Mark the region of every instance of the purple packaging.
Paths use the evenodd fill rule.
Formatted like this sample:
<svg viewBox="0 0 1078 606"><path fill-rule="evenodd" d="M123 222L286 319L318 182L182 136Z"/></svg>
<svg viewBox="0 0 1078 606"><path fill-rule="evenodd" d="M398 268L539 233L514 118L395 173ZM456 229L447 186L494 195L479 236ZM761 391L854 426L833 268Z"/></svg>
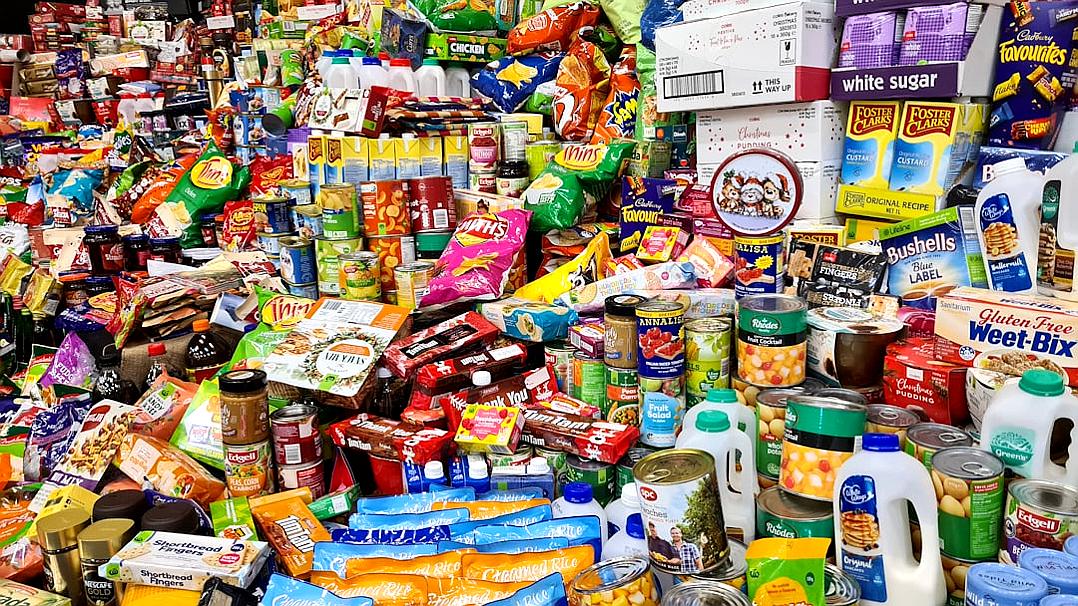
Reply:
<svg viewBox="0 0 1078 606"><path fill-rule="evenodd" d="M672 212L674 206L677 183L670 179L657 179L625 176L622 185L622 200L620 210L620 221L619 244L621 253L635 252L640 243L643 233L649 225L657 225L658 215Z"/></svg>
<svg viewBox="0 0 1078 606"><path fill-rule="evenodd" d="M909 8L906 17L899 58L899 65L907 66L933 62L962 61L978 27L983 11L983 7L962 2L952 4Z"/></svg>
<svg viewBox="0 0 1078 606"><path fill-rule="evenodd" d="M847 19L844 26L840 49L840 67L873 68L894 66L897 61L902 38L904 16L893 11L879 12L852 16Z"/></svg>

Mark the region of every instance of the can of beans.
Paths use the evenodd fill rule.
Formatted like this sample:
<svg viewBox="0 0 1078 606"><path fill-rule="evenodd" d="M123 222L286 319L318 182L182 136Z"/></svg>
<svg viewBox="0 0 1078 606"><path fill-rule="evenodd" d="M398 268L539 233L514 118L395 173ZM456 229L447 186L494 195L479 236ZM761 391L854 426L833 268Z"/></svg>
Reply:
<svg viewBox="0 0 1078 606"><path fill-rule="evenodd" d="M567 455L563 452L536 446L533 449L535 458L543 457L546 460L553 473L555 480L555 498L560 497L567 467L566 459Z"/></svg>
<svg viewBox="0 0 1078 606"><path fill-rule="evenodd" d="M601 409L605 408L606 387L605 364L603 358L590 356L581 351L576 351L572 359L573 373L572 371L573 383L570 394L571 396L584 401Z"/></svg>
<svg viewBox="0 0 1078 606"><path fill-rule="evenodd" d="M616 465L615 493L619 499L624 486L630 483L634 482L633 469L638 462L647 456L657 451L656 450L645 446L638 446L629 449Z"/></svg>
<svg viewBox="0 0 1078 606"><path fill-rule="evenodd" d="M358 202L355 184L341 183L339 184L325 184L321 186L317 197L318 203L322 210L322 218L323 236L334 239L352 239L360 235L360 225L357 209Z"/></svg>
<svg viewBox="0 0 1078 606"><path fill-rule="evenodd" d="M1071 535L1078 534L1078 488L1046 480L1021 480L1012 480L1007 489L1006 510L1003 525L1003 536L998 558L1002 564L1017 565L1018 557L1024 550L1039 547L1062 551L1064 541Z"/></svg>
<svg viewBox="0 0 1078 606"><path fill-rule="evenodd" d="M776 485L760 492L756 499L757 506L756 515L756 533L759 538L777 537L782 538L834 538L833 510L830 503L802 498L785 492Z"/></svg>
<svg viewBox="0 0 1078 606"><path fill-rule="evenodd" d="M342 255L338 258L340 297L351 300L381 301L380 267L377 254L367 251L357 251L349 254Z"/></svg>
<svg viewBox="0 0 1078 606"><path fill-rule="evenodd" d="M281 250L280 255L281 264L280 269L281 277L285 282L293 284L309 284L317 281L317 268L313 241L308 239L295 236L287 236L280 239Z"/></svg>
<svg viewBox="0 0 1078 606"><path fill-rule="evenodd" d="M317 282L304 284L294 284L286 283L285 285L289 293L294 296L315 299L319 298L319 292Z"/></svg>
<svg viewBox="0 0 1078 606"><path fill-rule="evenodd" d="M779 235L760 237L734 236L735 274L734 290L736 299L753 295L781 293L784 287L784 248L785 236L780 233Z"/></svg>
<svg viewBox="0 0 1078 606"><path fill-rule="evenodd" d="M901 446L904 450L906 441L906 434L909 428L921 421L919 416L908 409L884 404L872 404L867 407L868 414L867 418L866 431L872 433L888 433L898 435Z"/></svg>
<svg viewBox="0 0 1078 606"><path fill-rule="evenodd" d="M744 297L739 301L737 350L738 376L747 383L761 387L786 387L800 384L805 380L807 325L807 305L803 299L787 295L763 294Z"/></svg>
<svg viewBox="0 0 1078 606"><path fill-rule="evenodd" d="M559 389L566 393L571 395L571 387L572 381L568 379L570 371L572 357L575 350L567 341L560 340L549 343L544 346L544 355L545 363L553 366Z"/></svg>
<svg viewBox="0 0 1078 606"><path fill-rule="evenodd" d="M293 222L297 236L305 237L309 239L313 239L323 235L323 221L321 209L315 203L302 206L296 206L292 207Z"/></svg>
<svg viewBox="0 0 1078 606"><path fill-rule="evenodd" d="M685 408L684 378L659 379L640 377L639 396L640 436L639 440L642 444L657 448L673 447Z"/></svg>
<svg viewBox="0 0 1078 606"><path fill-rule="evenodd" d="M858 440L864 433L867 417L867 407L832 398L800 395L787 399L785 426L779 482L781 487L788 492L811 499L830 501L833 497L835 473L853 454Z"/></svg>
<svg viewBox="0 0 1078 606"><path fill-rule="evenodd" d="M593 497L603 508L614 498L616 481L616 471L613 465L587 459L571 454L567 454L563 485L572 482L583 482L589 484L593 491Z"/></svg>
<svg viewBox="0 0 1078 606"><path fill-rule="evenodd" d="M308 487L315 500L325 495L325 489L324 468L321 460L294 465L279 465L279 480L282 491Z"/></svg>
<svg viewBox="0 0 1078 606"><path fill-rule="evenodd" d="M739 540L729 539L730 555L728 559L712 570L689 575L679 575L678 579L685 582L692 581L700 581L712 583L720 583L742 592L747 592L747 579L748 565L746 557L747 553L747 546Z"/></svg>
<svg viewBox="0 0 1078 606"><path fill-rule="evenodd" d="M407 206L409 194L408 182L403 180L364 181L360 186L360 196L362 204L364 234L368 237L379 236L404 235L411 233L411 224Z"/></svg>
<svg viewBox="0 0 1078 606"><path fill-rule="evenodd" d="M731 345L732 323L728 318L715 317L698 319L687 322L685 328L686 399L689 408L706 399L709 390L715 388L728 388L730 381Z"/></svg>
<svg viewBox="0 0 1078 606"><path fill-rule="evenodd" d="M905 452L921 462L927 469L931 469L931 459L936 452L942 449L961 446L965 447L973 445L972 437L960 429L947 425L935 423L918 423L907 429L906 438Z"/></svg>
<svg viewBox="0 0 1078 606"><path fill-rule="evenodd" d="M248 497L265 495L275 493L275 486L272 462L272 450L269 439L251 444L240 445L232 444L224 444L225 481L229 494L234 497Z"/></svg>
<svg viewBox="0 0 1078 606"><path fill-rule="evenodd" d="M639 377L636 369L627 369L615 367L607 364L605 369L606 385L605 409L603 411L604 418L610 421L635 426L639 426L639 419L636 414L639 409Z"/></svg>
<svg viewBox="0 0 1078 606"><path fill-rule="evenodd" d="M989 451L971 447L955 447L938 451L931 458L931 475L938 504L940 550L943 554L965 560L987 560L999 554L1000 526L1003 516L1004 499L1003 462Z"/></svg>
<svg viewBox="0 0 1078 606"><path fill-rule="evenodd" d="M726 533L715 470L715 459L704 451L689 449L668 449L646 456L634 467L634 479L639 491L641 512L646 527L645 534L656 538L647 542L653 566L662 571L674 574L698 574L718 568L729 558L731 550Z"/></svg>
<svg viewBox="0 0 1078 606"><path fill-rule="evenodd" d="M437 231L451 230L455 228L457 223L456 205L454 200L452 178L445 176L432 176L408 180L410 195L409 206L412 232Z"/></svg>
<svg viewBox="0 0 1078 606"><path fill-rule="evenodd" d="M288 179L278 183L283 196L292 199L294 207L301 207L312 204L313 200L309 181L298 179Z"/></svg>
<svg viewBox="0 0 1078 606"><path fill-rule="evenodd" d="M318 289L323 295L336 296L341 293L340 284L339 258L343 255L347 255L362 249L363 242L362 238L338 239L333 239L324 236L315 238L315 250L318 275Z"/></svg>
<svg viewBox="0 0 1078 606"><path fill-rule="evenodd" d="M293 232L291 208L291 199L283 197L274 197L270 198L256 198L252 200L252 207L257 231L261 233L278 234L288 234Z"/></svg>
<svg viewBox="0 0 1078 606"><path fill-rule="evenodd" d="M395 291L395 269L398 265L411 263L415 261L415 245L413 236L387 236L369 237L368 242L368 250L378 255L380 264L380 277L383 294L389 291Z"/></svg>
<svg viewBox="0 0 1078 606"><path fill-rule="evenodd" d="M801 389L783 388L764 390L756 396L756 416L758 424L757 438L755 446L757 474L770 480L767 486L774 485L778 480L781 467L782 443L785 432L786 406L788 398L805 394Z"/></svg>
<svg viewBox="0 0 1078 606"><path fill-rule="evenodd" d="M294 465L322 459L322 438L318 423L317 408L309 404L295 403L277 410L270 415L271 431L276 461L278 465Z"/></svg>
<svg viewBox="0 0 1078 606"><path fill-rule="evenodd" d="M414 309L418 307L419 303L428 291L430 282L434 274L434 263L427 261L416 261L412 263L398 265L394 271L397 296L397 305L409 309Z"/></svg>
<svg viewBox="0 0 1078 606"><path fill-rule="evenodd" d="M637 320L638 340L638 368L640 377L666 379L684 376L685 370L684 341L684 325L685 305L677 301L651 300L636 306L635 311Z"/></svg>

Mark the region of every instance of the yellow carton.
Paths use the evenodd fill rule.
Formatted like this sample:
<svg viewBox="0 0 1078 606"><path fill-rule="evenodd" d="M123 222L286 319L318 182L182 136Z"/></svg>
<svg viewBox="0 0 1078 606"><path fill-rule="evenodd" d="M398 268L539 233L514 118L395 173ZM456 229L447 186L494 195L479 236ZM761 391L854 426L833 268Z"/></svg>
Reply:
<svg viewBox="0 0 1078 606"><path fill-rule="evenodd" d="M469 161L469 149L467 136L447 136L443 138L444 162L444 174L451 177L455 189L468 189L469 183L468 165Z"/></svg>
<svg viewBox="0 0 1078 606"><path fill-rule="evenodd" d="M81 486L74 484L58 488L49 495L42 508L28 529L28 536L37 538L36 522L45 516L71 508L80 509L88 514L92 513L93 507L99 496Z"/></svg>
<svg viewBox="0 0 1078 606"><path fill-rule="evenodd" d="M397 179L397 145L396 141L385 136L369 141L368 145L370 176L370 181L389 180Z"/></svg>
<svg viewBox="0 0 1078 606"><path fill-rule="evenodd" d="M967 151L958 140L963 125L963 105L955 103L910 101L904 104L901 126L894 150L894 160L889 181L891 190L942 196L951 188L966 161ZM957 141L960 149L955 149Z"/></svg>
<svg viewBox="0 0 1078 606"><path fill-rule="evenodd" d="M412 136L405 136L394 141L396 147L397 179L410 179L422 176L421 170L423 159L423 147L421 143L422 140Z"/></svg>
<svg viewBox="0 0 1078 606"><path fill-rule="evenodd" d="M325 149L324 184L339 184L344 182L344 173L343 168L344 164L343 155L344 135L339 133L325 136Z"/></svg>
<svg viewBox="0 0 1078 606"><path fill-rule="evenodd" d="M320 190L321 185L325 183L325 170L326 158L325 141L326 137L321 134L312 134L308 136L307 147L308 177L311 186L312 196L316 198Z"/></svg>
<svg viewBox="0 0 1078 606"><path fill-rule="evenodd" d="M899 101L852 101L849 107L841 175L841 182L845 184L885 189L888 187L892 166L895 139L899 129L901 105Z"/></svg>
<svg viewBox="0 0 1078 606"><path fill-rule="evenodd" d="M440 176L444 174L443 153L443 142L441 137L430 137L428 138L419 139L421 150L421 175L425 177L430 176Z"/></svg>
<svg viewBox="0 0 1078 606"><path fill-rule="evenodd" d="M911 192L886 190L846 185L840 185L836 202L836 212L870 218L898 221L916 218L936 212L940 199L933 195Z"/></svg>
<svg viewBox="0 0 1078 606"><path fill-rule="evenodd" d="M369 180L370 176L368 145L368 139L360 136L347 136L343 138L342 147L343 169L343 180L347 183L356 183Z"/></svg>
<svg viewBox="0 0 1078 606"><path fill-rule="evenodd" d="M894 224L890 222L858 218L847 218L845 225L845 236L847 244L851 244L864 241L879 241L879 230Z"/></svg>
<svg viewBox="0 0 1078 606"><path fill-rule="evenodd" d="M289 148L292 160L293 178L304 181L309 181L308 146L307 140L293 145L290 144Z"/></svg>

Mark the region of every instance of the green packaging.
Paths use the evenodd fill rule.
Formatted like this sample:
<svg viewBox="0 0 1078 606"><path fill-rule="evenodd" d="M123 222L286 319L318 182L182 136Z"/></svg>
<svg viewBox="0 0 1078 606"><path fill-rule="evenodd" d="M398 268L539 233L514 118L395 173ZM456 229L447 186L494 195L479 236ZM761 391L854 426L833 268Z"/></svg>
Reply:
<svg viewBox="0 0 1078 606"><path fill-rule="evenodd" d="M222 538L237 540L259 540L259 539L247 497L235 497L210 504L210 515L215 536Z"/></svg>
<svg viewBox="0 0 1078 606"><path fill-rule="evenodd" d="M827 549L831 541L825 538L766 538L753 541L746 552L748 567L747 579L748 585L748 595L753 604L776 606L826 606L825 587L825 569Z"/></svg>

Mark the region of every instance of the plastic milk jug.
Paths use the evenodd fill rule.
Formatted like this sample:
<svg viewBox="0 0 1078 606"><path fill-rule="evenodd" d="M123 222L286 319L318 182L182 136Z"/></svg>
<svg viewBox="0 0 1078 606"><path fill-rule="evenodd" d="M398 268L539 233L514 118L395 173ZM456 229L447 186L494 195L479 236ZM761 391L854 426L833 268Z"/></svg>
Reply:
<svg viewBox="0 0 1078 606"><path fill-rule="evenodd" d="M676 448L689 448L702 450L711 454L716 462L716 476L719 485L723 516L728 534L746 543L754 540L755 520L755 505L754 490L758 484L754 458L751 453L752 440L743 432L733 428L729 417L724 411L706 410L698 415L692 427L685 426L677 439ZM740 475L736 471L736 462L739 456L743 467Z"/></svg>
<svg viewBox="0 0 1078 606"><path fill-rule="evenodd" d="M389 78L388 74L377 58L371 57L363 57L359 71L360 87L368 89L374 86L388 86Z"/></svg>
<svg viewBox="0 0 1078 606"><path fill-rule="evenodd" d="M841 569L859 582L862 605L915 606L941 606L946 598L946 586L939 549L937 503L931 478L924 465L900 450L898 435L867 433L863 437L861 450L840 467L834 484L833 507L835 530L836 558ZM922 544L919 563L914 559L911 546L909 503L921 524Z"/></svg>
<svg viewBox="0 0 1078 606"><path fill-rule="evenodd" d="M1037 267L1037 284L1040 294L1078 301L1078 280L1074 279L1075 258L1078 253L1078 186L1078 155L1071 155L1048 170L1044 178L1041 201L1041 219L1040 232L1043 243L1039 251ZM1078 153L1078 143L1074 147Z"/></svg>
<svg viewBox="0 0 1078 606"><path fill-rule="evenodd" d="M625 528L627 520L632 514L640 514L640 503L638 490L635 482L629 482L623 486L620 497L611 501L605 508L609 535L613 536L616 532Z"/></svg>
<svg viewBox="0 0 1078 606"><path fill-rule="evenodd" d="M415 78L418 89L417 95L421 97L446 96L446 73L440 65L437 59L424 59L423 63L419 69L415 71Z"/></svg>
<svg viewBox="0 0 1078 606"><path fill-rule="evenodd" d="M757 426L757 421L753 410L739 401L736 390L725 388L715 388L709 390L706 399L687 410L682 423L683 430L695 426L696 417L703 412L709 410L719 410L725 412L729 418L737 423L737 430L743 432L749 439L753 452L753 457L755 461L755 434L751 433ZM758 483L755 492L760 492Z"/></svg>
<svg viewBox="0 0 1078 606"><path fill-rule="evenodd" d="M591 485L583 482L570 482L564 486L561 496L551 504L552 511L555 518L560 518L578 516L595 516L599 518L602 543L606 543L608 536L607 522L603 507L594 500Z"/></svg>
<svg viewBox="0 0 1078 606"><path fill-rule="evenodd" d="M637 556L648 557L648 551L641 514L637 512L630 515L625 522L625 527L612 535L602 548L602 560L606 560L620 557Z"/></svg>
<svg viewBox="0 0 1078 606"><path fill-rule="evenodd" d="M1075 486L1078 482L1078 400L1065 385L1062 377L1055 372L1042 369L1033 369L1025 372L1017 384L1005 385L991 400L983 418L981 432L981 448L991 451L1002 460L1008 469L1025 478L1049 480ZM1068 419L1075 423L1066 468L1055 463L1050 458L1050 443L1054 424L1060 419Z"/></svg>
<svg viewBox="0 0 1078 606"><path fill-rule="evenodd" d="M417 86L414 74L409 60L404 57L399 59L391 59L388 72L389 76L389 86L395 90L406 91L415 94L417 91Z"/></svg>
<svg viewBox="0 0 1078 606"><path fill-rule="evenodd" d="M334 57L330 66L327 70L325 83L328 88L356 88L358 84L355 71L351 67L349 58L345 57Z"/></svg>
<svg viewBox="0 0 1078 606"><path fill-rule="evenodd" d="M1028 293L1036 293L1036 273L1040 231L1039 207L1040 208L1043 177L1026 169L1024 159L1012 158L992 165L995 176L978 195L975 207L976 226L990 289L1002 291Z"/></svg>
<svg viewBox="0 0 1078 606"><path fill-rule="evenodd" d="M452 97L471 97L470 75L467 70L462 67L456 66L445 69L446 83L446 95Z"/></svg>

